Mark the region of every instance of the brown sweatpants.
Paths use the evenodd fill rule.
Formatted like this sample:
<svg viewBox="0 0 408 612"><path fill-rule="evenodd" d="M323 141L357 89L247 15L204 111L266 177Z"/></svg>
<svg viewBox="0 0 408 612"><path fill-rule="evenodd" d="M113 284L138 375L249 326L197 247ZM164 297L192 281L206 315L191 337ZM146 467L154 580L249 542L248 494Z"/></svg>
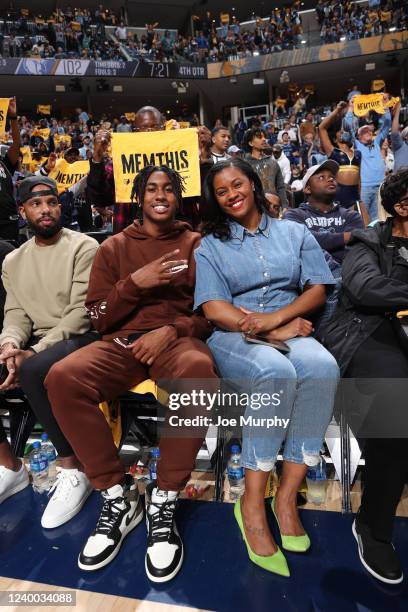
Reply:
<svg viewBox="0 0 408 612"><path fill-rule="evenodd" d="M68 440L95 489L106 489L123 482L125 471L114 444L110 428L98 406L101 401L113 399L147 378L172 380L179 379L211 379L216 382L217 376L212 356L206 345L197 338L183 337L173 342L156 360L150 368L137 361L131 352L112 341L97 341L71 354L52 366L45 380L45 384L54 415L61 429ZM178 491L184 488L194 467L196 457L206 433L206 428L194 429L194 437L162 437L160 444L160 460L158 464L158 486L164 490ZM183 408L184 414L188 414L188 408Z"/></svg>

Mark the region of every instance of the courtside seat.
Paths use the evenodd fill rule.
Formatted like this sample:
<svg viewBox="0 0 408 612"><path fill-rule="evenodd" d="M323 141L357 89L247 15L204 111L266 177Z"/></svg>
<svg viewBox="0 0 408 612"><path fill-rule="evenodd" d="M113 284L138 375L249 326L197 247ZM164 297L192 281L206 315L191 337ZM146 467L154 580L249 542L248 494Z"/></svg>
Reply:
<svg viewBox="0 0 408 612"><path fill-rule="evenodd" d="M147 446L153 446L157 444L156 427L152 430L151 424L167 402L167 394L157 386L155 381L148 379L130 389L116 400L109 402L101 402L99 406L110 426L115 444L120 449L130 434L136 435L138 441L143 443ZM36 423L36 418L30 406L21 389L17 389L3 394L2 407L9 410L11 448L17 456L23 456L27 441ZM215 473L215 500L221 501L224 460L224 439L225 433L222 427L217 430L217 447L212 460Z"/></svg>

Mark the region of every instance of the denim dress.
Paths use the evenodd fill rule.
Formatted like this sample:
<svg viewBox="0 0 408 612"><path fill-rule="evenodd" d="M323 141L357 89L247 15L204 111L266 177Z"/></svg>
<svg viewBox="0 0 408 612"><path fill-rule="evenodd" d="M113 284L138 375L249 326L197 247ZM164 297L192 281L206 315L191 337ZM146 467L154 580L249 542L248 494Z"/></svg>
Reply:
<svg viewBox="0 0 408 612"><path fill-rule="evenodd" d="M291 351L285 355L273 347L247 343L240 333L216 329L207 343L215 359L219 373L244 395L245 413L238 419L243 428L242 464L248 469L270 471L284 443L284 460L311 465L317 464L325 432L331 419L339 372L336 361L328 351L312 337L298 337L287 341ZM263 213L257 232L250 232L236 222L230 222L231 239L223 241L211 235L204 237L199 248L195 251L196 271L195 310L210 301L224 301L237 307L243 307L254 312L271 313L291 304L302 292L306 285L336 285L322 250L306 226L289 221L272 219Z"/></svg>

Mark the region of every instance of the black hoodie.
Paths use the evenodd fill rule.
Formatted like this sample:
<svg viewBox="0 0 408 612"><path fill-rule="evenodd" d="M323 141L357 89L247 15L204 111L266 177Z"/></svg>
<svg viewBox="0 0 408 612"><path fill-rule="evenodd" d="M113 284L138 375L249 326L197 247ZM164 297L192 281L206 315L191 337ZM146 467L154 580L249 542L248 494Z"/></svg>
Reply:
<svg viewBox="0 0 408 612"><path fill-rule="evenodd" d="M344 374L355 352L389 316L401 310L406 310L408 303L408 283L403 279L408 277L408 263L395 252L397 247L392 242L392 217L383 223L377 223L373 228L355 231L349 243L342 269L342 294L337 310L323 330L319 333L320 339L337 360L343 374Z"/></svg>

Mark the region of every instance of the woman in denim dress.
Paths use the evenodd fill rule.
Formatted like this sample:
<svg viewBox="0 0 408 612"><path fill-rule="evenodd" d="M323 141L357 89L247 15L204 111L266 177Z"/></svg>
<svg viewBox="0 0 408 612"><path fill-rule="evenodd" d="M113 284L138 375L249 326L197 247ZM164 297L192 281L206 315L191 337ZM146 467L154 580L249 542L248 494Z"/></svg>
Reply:
<svg viewBox="0 0 408 612"><path fill-rule="evenodd" d="M305 226L288 221L273 219L267 215L267 204L259 177L245 160L235 159L219 163L210 170L205 183L206 208L203 230L204 238L195 253L197 267L195 304L216 327L208 342L221 376L251 398L244 415L242 463L245 468L245 495L235 504L234 512L252 561L266 570L289 577L289 569L285 558L271 535L267 522L264 501L266 483L284 441L282 480L272 506L280 529L283 549L304 553L311 544L299 519L296 503L297 491L309 467L318 464L324 435L331 418L339 373L337 363L330 353L311 336L313 329L308 317L323 306L326 300L326 286L336 285L320 246ZM291 350L285 354L270 346L248 343L242 334L260 335L269 340L284 340Z"/></svg>

